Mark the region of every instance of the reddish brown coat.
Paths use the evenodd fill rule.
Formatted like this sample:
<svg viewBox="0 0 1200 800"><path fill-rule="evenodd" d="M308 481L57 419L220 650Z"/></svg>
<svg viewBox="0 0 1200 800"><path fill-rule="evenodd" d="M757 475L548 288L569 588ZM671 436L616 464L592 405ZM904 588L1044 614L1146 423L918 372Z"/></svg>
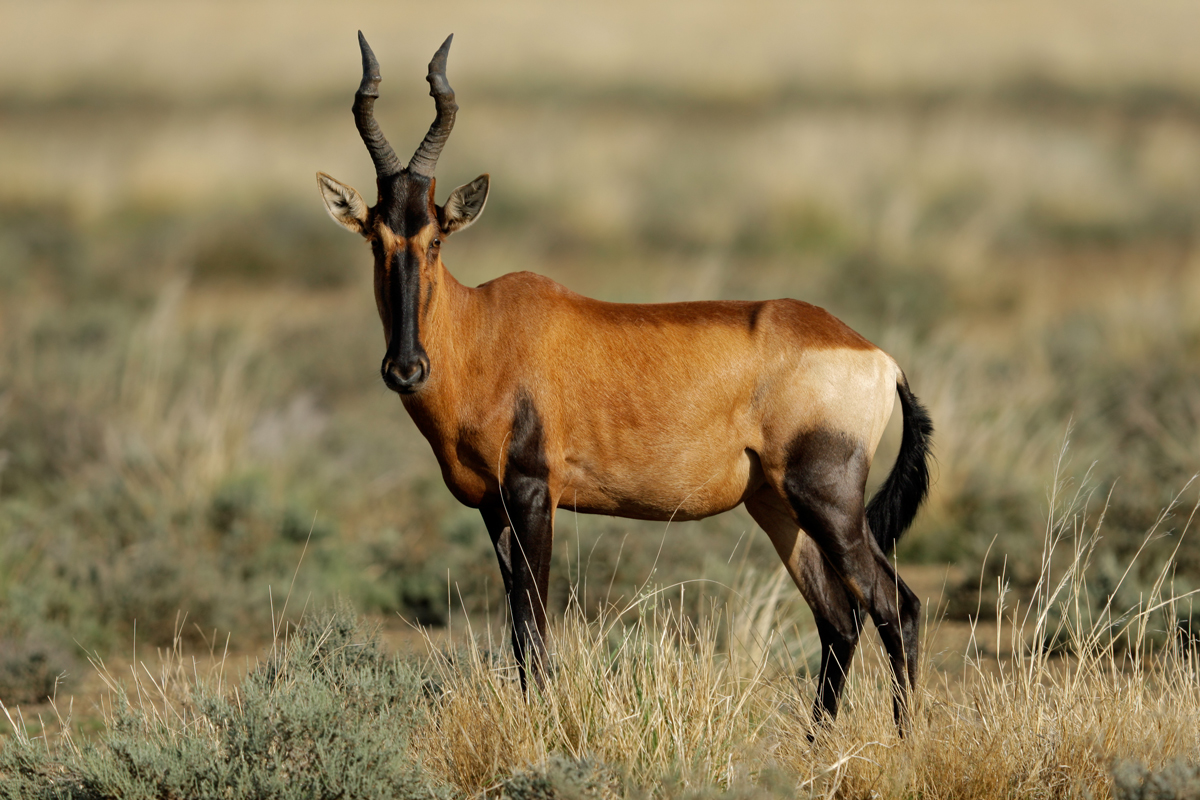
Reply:
<svg viewBox="0 0 1200 800"><path fill-rule="evenodd" d="M473 289L458 284L441 263L441 240L470 225L484 209L490 185L487 174L451 192L443 207L435 204L434 167L458 109L445 74L449 38L430 63L429 79L438 117L408 167L403 167L372 116L380 78L378 65L360 33L364 77L354 104L355 119L377 169L379 201L370 209L355 190L320 173L317 180L332 218L370 241L375 259L375 290L386 346L380 372L432 446L448 487L461 502L480 509L497 555L512 615L513 644L524 683L527 666L540 681L545 653L547 592L555 508L654 520L697 519L743 504L766 532L813 612L822 641L822 668L814 713L819 719L834 715L865 613L875 620L893 665L897 722L905 718L909 686L916 680L919 604L886 556L911 521L927 490L929 421L895 361L824 310L796 300L621 305L586 298L531 272L507 275ZM868 507L864 495L867 473L898 393L904 410L904 431L898 463Z"/></svg>

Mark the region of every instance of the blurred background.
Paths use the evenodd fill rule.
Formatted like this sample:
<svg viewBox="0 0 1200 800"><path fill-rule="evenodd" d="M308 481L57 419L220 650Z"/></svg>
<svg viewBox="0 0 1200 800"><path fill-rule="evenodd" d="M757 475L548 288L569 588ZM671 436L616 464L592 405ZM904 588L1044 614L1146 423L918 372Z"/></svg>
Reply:
<svg viewBox="0 0 1200 800"><path fill-rule="evenodd" d="M440 193L488 171L493 194L481 222L446 245L444 261L468 285L526 268L590 295L619 302L794 296L826 307L897 358L936 422L936 480L930 502L898 551L909 571L936 570L952 617L975 612L980 584L994 593L1000 571L1018 597L1037 575L1052 486L1106 514L1094 593L1101 603L1146 532L1178 496L1183 510L1164 520L1150 550L1169 554L1196 501L1200 453L1200 77L1200 5L1193 2L854 2L330 3L0 2L0 697L10 704L43 698L86 648L109 653L138 643L224 643L246 651L267 638L294 576L291 612L341 597L366 613L444 626L454 613L495 614L504 601L491 548L478 515L450 498L429 449L376 372L385 345L372 300L370 251L326 217L313 175L324 170L374 199L373 171L349 111L362 72L354 32L364 30L383 66L377 118L405 159L434 118L423 75L443 37L455 32L448 73L462 110L439 165ZM705 578L718 585L778 566L766 538L742 510L703 522L666 525L560 514L552 594L559 611L573 592L589 614L650 584ZM1200 546L1183 539L1176 578L1182 591L1200 582ZM890 469L897 438L893 425L872 479Z"/></svg>

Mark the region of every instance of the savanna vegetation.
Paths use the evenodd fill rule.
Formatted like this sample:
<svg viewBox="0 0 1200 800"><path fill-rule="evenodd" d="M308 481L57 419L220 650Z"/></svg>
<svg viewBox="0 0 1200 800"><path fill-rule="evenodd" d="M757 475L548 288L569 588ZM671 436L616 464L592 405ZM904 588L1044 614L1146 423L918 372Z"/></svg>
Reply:
<svg viewBox="0 0 1200 800"><path fill-rule="evenodd" d="M0 594L0 795L97 797L241 794L316 796L344 787L355 796L790 796L1195 796L1200 723L1195 653L1200 547L1189 525L1200 487L1200 67L1186 41L1200 14L1186 4L1067 3L1057 15L1034 3L962 10L924 1L905 14L866 3L797 10L769 3L752 19L700 3L668 12L612 3L606 10L464 9L417 31L403 8L369 7L360 18L307 4L282 21L265 6L168 8L5 3L0 43ZM529 268L589 295L622 301L794 296L826 307L895 356L935 420L937 468L931 499L898 551L902 572L927 575L930 619L919 722L910 741L891 731L886 679L869 648L857 665L846 714L810 747L806 738L815 634L765 538L745 513L668 525L560 514L552 586L558 667L547 693L523 701L512 680L495 559L479 516L450 498L427 446L377 377L382 348L365 247L326 219L311 175L320 168L369 192L372 171L348 112L358 73L355 28L370 34L386 79L377 113L399 151L418 141L432 117L423 66L446 32L457 32L449 72L463 110L438 170L443 190L490 171L494 191L480 223L446 244L445 263L466 284ZM874 470L886 474L896 445L891 431ZM426 627L428 642L409 633L401 618Z"/></svg>

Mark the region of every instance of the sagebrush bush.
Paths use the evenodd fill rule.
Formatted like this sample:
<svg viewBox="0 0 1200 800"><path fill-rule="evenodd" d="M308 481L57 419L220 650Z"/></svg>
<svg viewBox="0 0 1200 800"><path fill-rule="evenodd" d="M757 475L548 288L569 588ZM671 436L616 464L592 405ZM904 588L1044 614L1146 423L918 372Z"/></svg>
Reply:
<svg viewBox="0 0 1200 800"><path fill-rule="evenodd" d="M554 755L544 764L531 766L517 771L500 784L502 796L511 800L607 800L618 797L619 782L616 776L599 764L586 760L576 760L560 755Z"/></svg>
<svg viewBox="0 0 1200 800"><path fill-rule="evenodd" d="M1170 762L1157 769L1149 769L1138 763L1130 761L1117 762L1113 770L1113 800L1197 800L1200 796L1200 762L1179 760Z"/></svg>
<svg viewBox="0 0 1200 800"><path fill-rule="evenodd" d="M837 721L815 728L807 715L815 685L811 670L797 670L794 632L782 638L775 631L789 624L778 598L784 575L753 577L695 621L679 586L648 589L626 608L590 621L576 607L550 631L551 665L543 685L522 693L504 630L467 631L465 639L428 648L426 658L387 656L374 632L345 608L306 616L297 628L287 628L239 684L228 680L222 663L202 677L178 651L156 677L133 672L133 685L124 685L98 664L114 694L104 730L91 741L77 742L68 719L57 734L30 738L20 714L5 707L12 731L0 750L0 798L175 798L344 797L675 798L693 800L919 796L936 800L1085 796L1163 800L1192 797L1200 754L1200 653L1181 636L1158 641L1152 634L1159 612L1181 603L1162 576L1133 608L1108 605L1094 615L1082 614L1099 522L1056 489L1041 561L1043 568L1031 606L997 603L995 636L1009 638L1008 653L991 662L980 655L986 643L971 635L959 674L937 673L926 641L912 730L901 740L893 724L889 667L872 636L860 648ZM1045 645L1051 637L1066 638L1065 657Z"/></svg>
<svg viewBox="0 0 1200 800"><path fill-rule="evenodd" d="M346 611L315 615L285 640L231 692L219 682L185 682L177 676L164 675L163 688L172 684L180 693L162 697L161 709L120 694L103 735L79 748L65 742L57 752L19 735L0 750L0 798L72 798L78 800L161 798L380 798L428 798L442 795L413 759L408 739L427 722L420 701L421 679L412 666L381 653L378 638Z"/></svg>

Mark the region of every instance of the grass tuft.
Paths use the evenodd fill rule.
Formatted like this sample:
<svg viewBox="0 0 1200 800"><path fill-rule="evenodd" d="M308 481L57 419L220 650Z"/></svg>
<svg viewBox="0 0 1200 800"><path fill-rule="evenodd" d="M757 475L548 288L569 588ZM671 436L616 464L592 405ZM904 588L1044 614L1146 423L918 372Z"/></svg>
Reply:
<svg viewBox="0 0 1200 800"><path fill-rule="evenodd" d="M1132 608L1106 602L1097 613L1086 589L1104 513L1088 514L1085 491L1057 486L1045 535L1041 576L1032 604L1002 600L974 621L962 652L928 652L938 628L927 626L912 735L901 740L892 724L888 662L871 636L854 665L838 721L814 729L807 710L815 687L801 647L784 647L778 629L799 624L780 602L780 575L750 577L700 615L687 614L689 584L646 590L630 603L588 619L574 603L550 634L551 666L544 688L522 693L503 630L469 630L442 646L427 638L425 656L388 656L377 634L346 608L306 615L298 627L282 626L272 647L240 681L231 681L223 660L203 674L183 656L179 640L157 675L143 666L121 681L95 660L111 691L103 732L92 742L77 744L67 723L58 734L31 735L19 709L4 707L12 733L0 754L0 797L385 797L634 798L911 797L937 798L1058 797L1170 798L1194 796L1200 749L1200 654L1188 638L1172 634L1176 610L1189 599L1171 590L1172 562L1160 565L1161 578Z"/></svg>

